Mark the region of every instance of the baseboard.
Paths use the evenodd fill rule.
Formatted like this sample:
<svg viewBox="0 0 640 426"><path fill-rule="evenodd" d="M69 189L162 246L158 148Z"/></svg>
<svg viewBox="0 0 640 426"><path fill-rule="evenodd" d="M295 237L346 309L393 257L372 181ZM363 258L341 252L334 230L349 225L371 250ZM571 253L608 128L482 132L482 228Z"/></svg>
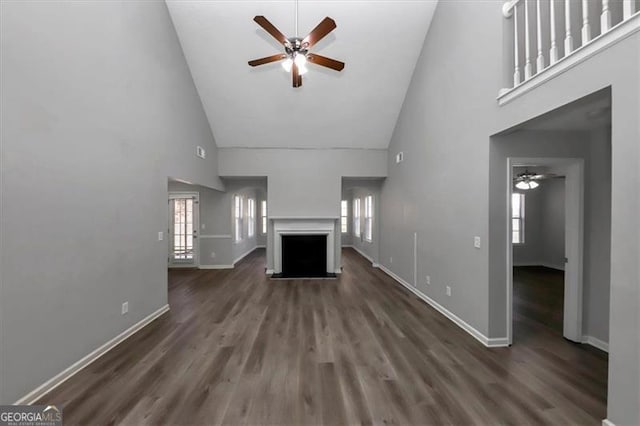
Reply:
<svg viewBox="0 0 640 426"><path fill-rule="evenodd" d="M245 257L254 251L259 247L255 246L234 260L232 268L233 267L235 267L235 265Z"/></svg>
<svg viewBox="0 0 640 426"><path fill-rule="evenodd" d="M608 342L603 341L592 336L586 336L586 335L582 337L582 343L584 344L588 344L608 353L609 351L609 346Z"/></svg>
<svg viewBox="0 0 640 426"><path fill-rule="evenodd" d="M489 338L441 305L421 292L416 288L394 273L383 265L379 265L380 269L413 293L423 301L428 304L446 317L472 336L486 347L501 347L508 346L508 338Z"/></svg>
<svg viewBox="0 0 640 426"><path fill-rule="evenodd" d="M234 267L234 265L201 265L200 264L199 269L211 270L228 269L233 269Z"/></svg>
<svg viewBox="0 0 640 426"><path fill-rule="evenodd" d="M539 266L557 270L564 271L564 265L558 264L552 264L547 262L537 261L534 261L530 262L514 262L513 265L515 267Z"/></svg>
<svg viewBox="0 0 640 426"><path fill-rule="evenodd" d="M256 248L266 248L266 245L257 245Z"/></svg>
<svg viewBox="0 0 640 426"><path fill-rule="evenodd" d="M15 402L14 405L29 405L34 403L39 399L59 386L108 352L122 342L171 309L167 304L149 315L99 347L58 374L45 382Z"/></svg>
<svg viewBox="0 0 640 426"><path fill-rule="evenodd" d="M602 422L602 426L615 426L615 424L609 420L608 419L604 419Z"/></svg>
<svg viewBox="0 0 640 426"><path fill-rule="evenodd" d="M266 273L267 275L271 275L274 274L274 270L272 269L266 269Z"/></svg>

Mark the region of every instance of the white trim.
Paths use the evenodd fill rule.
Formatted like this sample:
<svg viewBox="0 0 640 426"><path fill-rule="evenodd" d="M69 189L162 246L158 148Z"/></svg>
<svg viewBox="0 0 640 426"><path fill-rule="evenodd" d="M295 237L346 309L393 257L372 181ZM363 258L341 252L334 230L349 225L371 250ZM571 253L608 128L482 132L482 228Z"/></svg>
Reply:
<svg viewBox="0 0 640 426"><path fill-rule="evenodd" d="M245 257L251 253L256 249L257 249L257 245L252 248L244 253L234 260L232 268L233 267L235 267L235 265Z"/></svg>
<svg viewBox="0 0 640 426"><path fill-rule="evenodd" d="M230 239L234 237L232 235L222 234L211 234L209 235L200 235L199 238L204 239Z"/></svg>
<svg viewBox="0 0 640 426"><path fill-rule="evenodd" d="M256 245L256 248L266 248L266 245Z"/></svg>
<svg viewBox="0 0 640 426"><path fill-rule="evenodd" d="M185 263L183 264L170 264L168 265L168 269L187 269L192 268L190 269L199 268L199 265L191 263Z"/></svg>
<svg viewBox="0 0 640 426"><path fill-rule="evenodd" d="M514 260L513 265L515 267L538 266L557 270L564 271L564 265L557 264L553 264L548 262L536 261L531 261L515 262Z"/></svg>
<svg viewBox="0 0 640 426"><path fill-rule="evenodd" d="M515 87L510 89L502 89L497 99L499 105L502 106L527 93L546 82L562 74L590 58L605 49L627 38L640 30L640 12L626 20L621 22L606 32L593 39L590 43L580 47L551 66L548 67L539 73Z"/></svg>
<svg viewBox="0 0 640 426"><path fill-rule="evenodd" d="M274 270L272 269L266 269L266 273L267 275L271 275L274 274Z"/></svg>
<svg viewBox="0 0 640 426"><path fill-rule="evenodd" d="M43 396L50 392L62 384L128 338L165 313L169 311L170 307L166 304L137 323L133 325L99 347L39 386L15 402L14 405L29 405L34 403Z"/></svg>
<svg viewBox="0 0 640 426"><path fill-rule="evenodd" d="M206 270L210 270L229 269L233 269L234 267L234 265L201 265L197 268L199 269Z"/></svg>
<svg viewBox="0 0 640 426"><path fill-rule="evenodd" d="M582 337L582 343L584 344L588 344L608 353L609 351L609 343L599 339L592 336L591 336L586 335Z"/></svg>
<svg viewBox="0 0 640 426"><path fill-rule="evenodd" d="M602 426L617 426L614 423L607 419L603 419L602 422Z"/></svg>
<svg viewBox="0 0 640 426"><path fill-rule="evenodd" d="M283 236L292 235L326 235L326 272L335 273L335 244L336 220L330 219L301 220L294 218L289 218L285 220L273 219L273 230L274 234L273 247L273 258L274 256L273 267L275 273L282 273L282 242Z"/></svg>
<svg viewBox="0 0 640 426"><path fill-rule="evenodd" d="M472 336L486 347L501 347L508 346L508 338L489 338L444 307L432 299L427 296L387 268L383 265L379 265L380 269L392 278L401 284L421 299L457 325Z"/></svg>

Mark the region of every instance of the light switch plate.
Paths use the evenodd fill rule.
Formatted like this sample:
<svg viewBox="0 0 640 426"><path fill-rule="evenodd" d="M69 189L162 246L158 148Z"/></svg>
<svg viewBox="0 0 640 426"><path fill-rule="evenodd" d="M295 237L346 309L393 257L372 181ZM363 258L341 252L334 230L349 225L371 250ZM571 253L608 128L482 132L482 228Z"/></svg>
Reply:
<svg viewBox="0 0 640 426"><path fill-rule="evenodd" d="M163 241L163 231L159 231L158 234L158 241Z"/></svg>
<svg viewBox="0 0 640 426"><path fill-rule="evenodd" d="M475 236L474 239L474 247L479 249L480 247L481 249L481 237L477 236Z"/></svg>

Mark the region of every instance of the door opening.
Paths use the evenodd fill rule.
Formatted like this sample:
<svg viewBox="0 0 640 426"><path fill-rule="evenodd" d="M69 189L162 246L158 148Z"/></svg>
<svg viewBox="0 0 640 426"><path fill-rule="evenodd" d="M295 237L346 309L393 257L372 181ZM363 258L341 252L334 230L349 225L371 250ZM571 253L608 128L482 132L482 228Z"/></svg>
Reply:
<svg viewBox="0 0 640 426"><path fill-rule="evenodd" d="M518 319L544 323L551 328L558 327L563 337L575 342L582 342L583 268L584 168L583 159L555 158L508 158L508 165L508 213L507 296L507 327L509 344L513 344L513 325L514 307L518 307ZM535 182L540 188L526 188L527 184L519 186L524 189L515 188L518 178L526 168L542 171L534 174L541 177ZM514 265L518 289L518 299L514 301ZM543 283L539 286L532 283L533 278ZM541 311L546 311L547 317L543 319ZM532 300L521 300L528 295ZM538 303L537 307L528 303Z"/></svg>

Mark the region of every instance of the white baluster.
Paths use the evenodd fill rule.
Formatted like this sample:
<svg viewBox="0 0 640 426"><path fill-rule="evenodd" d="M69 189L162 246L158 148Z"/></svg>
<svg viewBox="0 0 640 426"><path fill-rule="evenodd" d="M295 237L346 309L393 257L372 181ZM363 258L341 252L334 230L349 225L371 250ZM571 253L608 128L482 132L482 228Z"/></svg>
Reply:
<svg viewBox="0 0 640 426"><path fill-rule="evenodd" d="M623 20L625 20L635 13L635 0L623 0Z"/></svg>
<svg viewBox="0 0 640 426"><path fill-rule="evenodd" d="M530 32L529 21L529 11L528 0L525 0L524 4L525 10L525 65L524 69L525 75L525 80L529 79L532 75L532 67L530 53L530 37L529 30Z"/></svg>
<svg viewBox="0 0 640 426"><path fill-rule="evenodd" d="M564 42L565 48L565 57L574 50L573 45L573 38L571 34L571 31L570 0L565 0L565 25L566 33Z"/></svg>
<svg viewBox="0 0 640 426"><path fill-rule="evenodd" d="M591 29L590 25L589 20L588 0L582 0L582 14L583 18L582 35L582 45L587 44L591 39Z"/></svg>
<svg viewBox="0 0 640 426"><path fill-rule="evenodd" d="M514 22L514 55L515 59L514 78L514 87L520 83L520 79L519 54L519 45L518 47L519 41L518 24L517 3L513 8L514 16L513 14Z"/></svg>
<svg viewBox="0 0 640 426"><path fill-rule="evenodd" d="M558 50L556 40L555 4L555 0L550 0L550 41L551 45L550 52L550 63L552 64L558 61Z"/></svg>
<svg viewBox="0 0 640 426"><path fill-rule="evenodd" d="M542 42L542 27L541 8L540 4L541 0L536 0L537 16L536 15L537 21L537 41L538 53L536 63L536 73L538 73L544 69L545 65L543 53Z"/></svg>
<svg viewBox="0 0 640 426"><path fill-rule="evenodd" d="M602 0L602 4L601 25L601 34L603 34L608 31L611 27L612 20L611 19L611 13L609 5L609 0Z"/></svg>

